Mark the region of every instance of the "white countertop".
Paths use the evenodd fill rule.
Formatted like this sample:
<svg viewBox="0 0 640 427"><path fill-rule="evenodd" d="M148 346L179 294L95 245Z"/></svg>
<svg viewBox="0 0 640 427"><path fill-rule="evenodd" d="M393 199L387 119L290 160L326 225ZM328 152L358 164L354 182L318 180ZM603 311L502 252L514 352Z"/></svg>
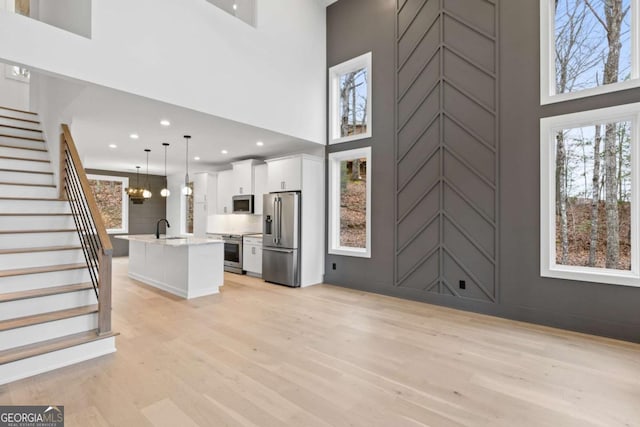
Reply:
<svg viewBox="0 0 640 427"><path fill-rule="evenodd" d="M159 240L153 235L119 235L121 236L114 236L119 239L133 241L142 242L152 244L171 246L189 246L213 244L224 244L222 240L214 238L197 238L189 236L177 236L173 237L171 236L167 238L165 235L161 235Z"/></svg>

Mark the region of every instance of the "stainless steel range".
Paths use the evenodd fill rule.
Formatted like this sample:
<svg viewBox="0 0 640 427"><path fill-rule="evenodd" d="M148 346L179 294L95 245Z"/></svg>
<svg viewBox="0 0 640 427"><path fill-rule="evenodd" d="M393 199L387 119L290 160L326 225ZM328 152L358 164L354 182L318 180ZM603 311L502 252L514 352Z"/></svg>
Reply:
<svg viewBox="0 0 640 427"><path fill-rule="evenodd" d="M215 235L224 241L224 270L230 272L239 274L243 274L243 240L242 235L226 234Z"/></svg>

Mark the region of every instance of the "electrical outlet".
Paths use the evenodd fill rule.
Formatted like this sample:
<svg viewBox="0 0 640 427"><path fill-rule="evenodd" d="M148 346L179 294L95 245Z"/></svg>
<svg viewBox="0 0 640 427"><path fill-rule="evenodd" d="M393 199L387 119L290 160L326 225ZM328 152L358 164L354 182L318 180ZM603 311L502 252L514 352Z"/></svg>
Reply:
<svg viewBox="0 0 640 427"><path fill-rule="evenodd" d="M332 263L332 270L336 270L336 263Z"/></svg>
<svg viewBox="0 0 640 427"><path fill-rule="evenodd" d="M464 280L460 280L459 283L459 288L462 289L466 289L466 281Z"/></svg>

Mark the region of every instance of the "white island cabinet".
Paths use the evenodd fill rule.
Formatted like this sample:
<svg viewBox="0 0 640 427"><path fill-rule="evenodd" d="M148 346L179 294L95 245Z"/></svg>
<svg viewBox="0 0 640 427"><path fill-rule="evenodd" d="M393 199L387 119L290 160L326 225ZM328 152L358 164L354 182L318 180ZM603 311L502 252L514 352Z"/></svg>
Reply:
<svg viewBox="0 0 640 427"><path fill-rule="evenodd" d="M129 241L129 277L178 296L189 299L218 293L224 279L224 242L218 239L204 238L167 238L163 236L159 239L152 235L132 235L115 237Z"/></svg>

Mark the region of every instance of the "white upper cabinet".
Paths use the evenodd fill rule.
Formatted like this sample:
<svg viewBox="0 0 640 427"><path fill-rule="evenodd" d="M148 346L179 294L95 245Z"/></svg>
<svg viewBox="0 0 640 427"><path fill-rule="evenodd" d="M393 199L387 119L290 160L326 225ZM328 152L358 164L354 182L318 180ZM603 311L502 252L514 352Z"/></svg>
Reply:
<svg viewBox="0 0 640 427"><path fill-rule="evenodd" d="M252 159L232 163L233 169L233 180L232 195L247 195L254 194L254 165L256 161Z"/></svg>
<svg viewBox="0 0 640 427"><path fill-rule="evenodd" d="M254 214L258 215L262 215L263 211L263 195L268 192L267 186L267 182L268 172L266 163L261 165L254 166Z"/></svg>
<svg viewBox="0 0 640 427"><path fill-rule="evenodd" d="M231 169L226 171L218 172L217 189L217 208L216 210L217 214L232 214L232 198L235 193L235 185L233 185L234 179L234 173Z"/></svg>
<svg viewBox="0 0 640 427"><path fill-rule="evenodd" d="M293 156L289 157L267 160L268 167L267 192L298 191L302 191L302 156Z"/></svg>

